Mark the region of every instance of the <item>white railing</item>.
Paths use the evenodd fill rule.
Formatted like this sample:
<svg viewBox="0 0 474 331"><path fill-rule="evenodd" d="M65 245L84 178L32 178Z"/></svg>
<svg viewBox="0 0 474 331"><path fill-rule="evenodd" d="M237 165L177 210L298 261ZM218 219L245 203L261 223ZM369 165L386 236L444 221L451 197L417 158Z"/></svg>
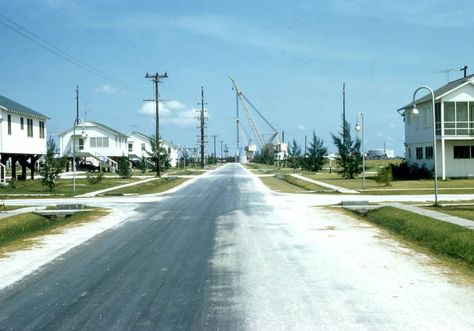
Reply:
<svg viewBox="0 0 474 331"><path fill-rule="evenodd" d="M444 135L451 136L474 136L474 121L444 121ZM437 133L441 131L440 126L438 130L438 124L440 123L436 123L436 125Z"/></svg>
<svg viewBox="0 0 474 331"><path fill-rule="evenodd" d="M118 165L117 162L110 158L97 152L93 152L95 153L91 154L92 156L101 162L107 162L109 163L116 168L117 168Z"/></svg>

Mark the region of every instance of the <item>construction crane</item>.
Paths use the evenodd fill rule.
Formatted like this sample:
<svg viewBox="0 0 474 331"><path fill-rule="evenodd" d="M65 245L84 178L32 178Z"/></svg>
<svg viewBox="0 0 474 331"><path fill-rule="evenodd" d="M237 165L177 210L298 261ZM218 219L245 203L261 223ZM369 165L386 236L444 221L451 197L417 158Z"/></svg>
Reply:
<svg viewBox="0 0 474 331"><path fill-rule="evenodd" d="M240 102L245 113L259 148L262 150L266 148L271 148L271 150L285 153L286 148L285 148L280 140L279 132L263 115L242 92L234 79L229 76L228 77L232 82L234 90L235 89L237 97ZM250 110L250 108L270 127L272 131L271 135L269 139L265 141L262 135L258 129L255 121ZM246 149L247 153L252 152L256 150L255 145L250 145L251 139ZM238 118L237 119L238 127L240 127L244 133L248 136L242 126ZM280 159L282 157L277 157Z"/></svg>

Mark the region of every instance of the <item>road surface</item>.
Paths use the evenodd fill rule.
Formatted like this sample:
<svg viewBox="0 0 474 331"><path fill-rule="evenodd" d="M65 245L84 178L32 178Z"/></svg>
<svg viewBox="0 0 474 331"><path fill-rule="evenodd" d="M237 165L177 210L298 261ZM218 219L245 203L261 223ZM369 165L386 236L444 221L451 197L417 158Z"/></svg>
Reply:
<svg viewBox="0 0 474 331"><path fill-rule="evenodd" d="M229 165L209 173L157 202L140 203L137 216L75 248L35 273L0 292L0 330L131 330L408 330L461 330L474 329L474 288L450 279L425 256L406 249L374 228L333 211L308 206L269 192L256 178L239 165Z"/></svg>

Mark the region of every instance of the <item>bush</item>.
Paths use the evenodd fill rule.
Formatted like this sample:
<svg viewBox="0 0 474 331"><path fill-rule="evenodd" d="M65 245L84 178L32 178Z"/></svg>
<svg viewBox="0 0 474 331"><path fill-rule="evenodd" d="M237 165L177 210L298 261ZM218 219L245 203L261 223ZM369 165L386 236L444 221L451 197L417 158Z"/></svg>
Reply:
<svg viewBox="0 0 474 331"><path fill-rule="evenodd" d="M379 169L376 177L374 177L374 181L375 180L377 184L383 184L386 186L391 186L391 182L393 179L392 170L390 166L388 166Z"/></svg>
<svg viewBox="0 0 474 331"><path fill-rule="evenodd" d="M410 165L405 161L398 165L392 164L389 165L391 171L393 179L400 180L410 180L429 179L433 178L433 174L431 170L427 169L425 165L419 166L415 163L415 164Z"/></svg>
<svg viewBox="0 0 474 331"><path fill-rule="evenodd" d="M131 171L129 163L129 158L125 156L124 156L120 158L118 162L118 167L117 171L118 175L122 177L123 178L129 178L131 175Z"/></svg>
<svg viewBox="0 0 474 331"><path fill-rule="evenodd" d="M104 176L103 172L101 171L95 175L95 174L91 172L87 172L87 176L86 179L88 184L94 185L99 183L103 180Z"/></svg>

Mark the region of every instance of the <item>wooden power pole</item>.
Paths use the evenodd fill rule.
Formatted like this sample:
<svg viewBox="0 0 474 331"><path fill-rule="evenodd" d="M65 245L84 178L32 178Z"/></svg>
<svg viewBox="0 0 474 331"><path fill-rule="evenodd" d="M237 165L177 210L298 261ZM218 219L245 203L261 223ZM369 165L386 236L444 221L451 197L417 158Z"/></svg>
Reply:
<svg viewBox="0 0 474 331"><path fill-rule="evenodd" d="M161 176L160 153L160 145L159 122L159 84L164 78L168 78L167 71L161 75L157 73L151 75L147 73L146 74L145 78L152 79L154 84L155 94L155 100L154 98L155 106L155 146L156 150L155 151L157 163L156 168L156 173L157 177Z"/></svg>

